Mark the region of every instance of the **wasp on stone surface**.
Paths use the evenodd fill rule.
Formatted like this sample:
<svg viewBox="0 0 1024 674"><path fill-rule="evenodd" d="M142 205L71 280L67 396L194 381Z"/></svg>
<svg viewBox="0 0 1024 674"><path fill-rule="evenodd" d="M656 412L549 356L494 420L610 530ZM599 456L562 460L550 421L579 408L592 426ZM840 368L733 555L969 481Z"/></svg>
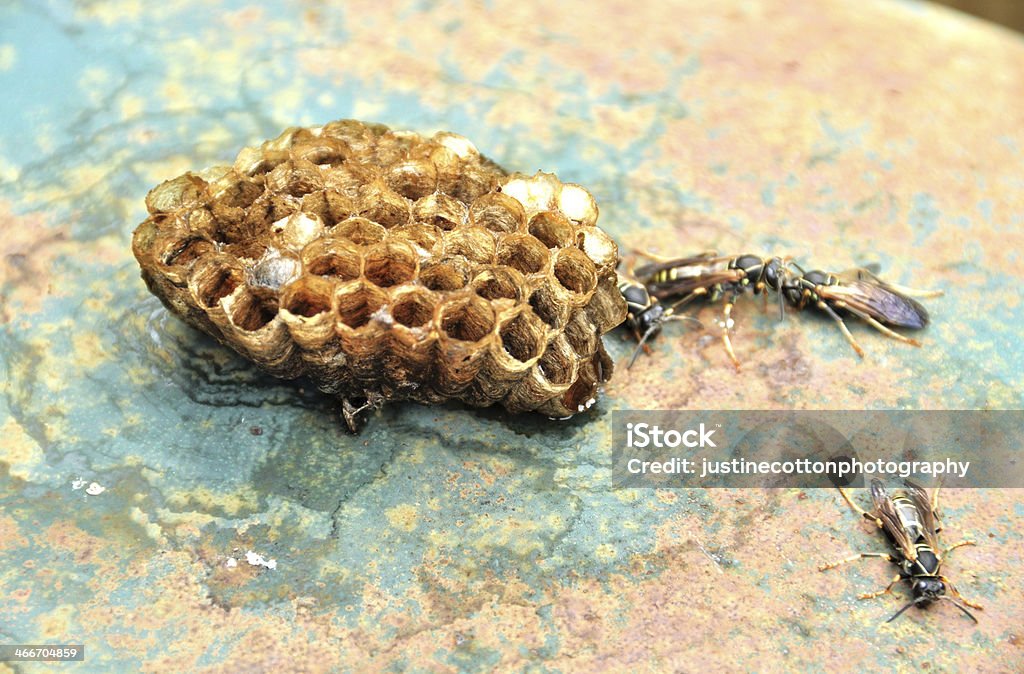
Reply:
<svg viewBox="0 0 1024 674"><path fill-rule="evenodd" d="M700 297L712 302L725 299L722 317L722 340L730 360L739 370L740 364L731 344L732 312L737 297L747 292L765 296L772 291L778 294L781 319L786 303L798 310L814 307L833 318L847 340L859 356L864 357L864 351L852 336L840 314L847 313L856 316L887 336L920 347L920 342L895 332L887 326L914 329L924 328L928 323L928 312L912 297L934 297L942 295L942 291L924 291L888 283L877 278L874 267L858 268L839 273L831 273L817 270L806 271L789 259L748 254L732 257L710 252L687 258L662 258L646 253L642 254L654 261L637 268L635 274L652 296L662 301L674 300L672 307L676 309Z"/></svg>
<svg viewBox="0 0 1024 674"><path fill-rule="evenodd" d="M910 581L913 598L885 622L892 622L912 606L923 608L937 601L949 601L977 624L977 619L966 607L982 610L981 606L965 599L948 579L940 573L943 557L956 548L975 545L974 541L965 540L947 548L940 554L937 534L941 529L938 522L938 488L934 489L930 500L925 489L911 480L904 479L905 489L889 494L879 479L873 479L870 486L873 508L870 512L857 505L840 486L839 491L850 507L882 529L896 554L872 552L856 554L838 561L819 567L819 571L825 571L862 558L876 557L885 559L898 567L898 573L883 590L859 595L858 599L870 599L889 594L894 586L902 580Z"/></svg>
<svg viewBox="0 0 1024 674"><path fill-rule="evenodd" d="M888 337L915 346L921 346L919 341L899 334L886 325L909 329L922 329L928 325L929 317L925 308L912 297L936 297L942 295L942 291L924 291L888 283L875 276L876 268L857 268L836 274L817 270L806 272L794 264L801 274L787 276L781 285L780 293L790 305L799 310L813 306L830 316L837 324L844 336L859 356L864 357L863 350L852 336L839 312L844 312L855 316Z"/></svg>
<svg viewBox="0 0 1024 674"><path fill-rule="evenodd" d="M787 262L778 257L767 258L749 254L732 257L719 255L715 252L709 252L688 258L662 258L646 253L641 253L654 261L636 269L636 275L653 297L662 300L675 300L671 306L676 309L698 298L704 298L712 302L725 298L722 321L722 340L729 357L738 370L741 366L731 344L730 333L733 322L731 315L736 298L749 291L756 295L764 294L766 298L768 291L780 291L790 274ZM779 294L780 317L783 311L783 299Z"/></svg>
<svg viewBox="0 0 1024 674"><path fill-rule="evenodd" d="M658 334L665 322L684 320L700 323L697 319L687 316L680 316L675 313L675 306L662 304L658 299L650 294L646 286L633 276L629 264L626 269L618 271L618 289L627 305L626 327L632 331L638 342L627 367L630 368L635 362L641 350L649 351L647 344L648 339Z"/></svg>

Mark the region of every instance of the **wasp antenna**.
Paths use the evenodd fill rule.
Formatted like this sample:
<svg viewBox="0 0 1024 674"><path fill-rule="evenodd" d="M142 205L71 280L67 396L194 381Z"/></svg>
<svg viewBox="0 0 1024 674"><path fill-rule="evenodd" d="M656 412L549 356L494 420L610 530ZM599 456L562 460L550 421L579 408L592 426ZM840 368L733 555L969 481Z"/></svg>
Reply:
<svg viewBox="0 0 1024 674"><path fill-rule="evenodd" d="M645 333L640 340L626 368L629 369L632 367L636 360L645 343L648 339L656 330L657 324L651 326Z"/></svg>
<svg viewBox="0 0 1024 674"><path fill-rule="evenodd" d="M704 324L698 319L692 316L684 315L673 314L665 316L662 320L663 322L674 321L687 321L695 323L700 327L704 327Z"/></svg>
<svg viewBox="0 0 1024 674"><path fill-rule="evenodd" d="M953 598L948 596L941 596L940 599L948 601L958 608L966 615L973 620L976 624L980 621L963 605L959 602Z"/></svg>
<svg viewBox="0 0 1024 674"><path fill-rule="evenodd" d="M890 623L897 619L901 615L908 609L918 603L917 600L911 600L898 611L891 617L885 623Z"/></svg>

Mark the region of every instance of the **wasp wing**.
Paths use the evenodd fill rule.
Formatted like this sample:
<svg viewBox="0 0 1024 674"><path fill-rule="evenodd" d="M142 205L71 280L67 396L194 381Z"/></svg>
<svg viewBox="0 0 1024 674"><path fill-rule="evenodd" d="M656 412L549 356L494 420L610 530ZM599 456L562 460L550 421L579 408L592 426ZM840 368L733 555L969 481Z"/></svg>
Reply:
<svg viewBox="0 0 1024 674"><path fill-rule="evenodd" d="M743 270L717 270L712 272L662 281L648 281L646 286L650 294L662 300L685 297L695 292L712 288L718 284L734 282L742 278Z"/></svg>
<svg viewBox="0 0 1024 674"><path fill-rule="evenodd" d="M879 479L873 479L870 487L871 495L874 506L874 514L881 519L884 529L891 537L906 559L915 560L917 557L915 543L901 523L894 504L883 484Z"/></svg>
<svg viewBox="0 0 1024 674"><path fill-rule="evenodd" d="M922 525L924 529L923 534L927 543L935 550L940 549L936 534L938 527L937 520L927 493L923 487L909 479L905 479L904 484L907 488L907 494L913 503L921 518Z"/></svg>
<svg viewBox="0 0 1024 674"><path fill-rule="evenodd" d="M727 261L732 258L726 256L722 256L711 252L685 258L679 258L653 262L641 265L632 271L637 278L646 280L660 272L672 269L691 266L695 267L694 274L699 273L701 268Z"/></svg>
<svg viewBox="0 0 1024 674"><path fill-rule="evenodd" d="M823 299L842 303L854 313L862 313L882 323L904 328L919 329L926 327L929 321L928 313L920 303L899 293L884 283L876 279L871 281L863 280L849 280L837 285L819 286L816 291Z"/></svg>

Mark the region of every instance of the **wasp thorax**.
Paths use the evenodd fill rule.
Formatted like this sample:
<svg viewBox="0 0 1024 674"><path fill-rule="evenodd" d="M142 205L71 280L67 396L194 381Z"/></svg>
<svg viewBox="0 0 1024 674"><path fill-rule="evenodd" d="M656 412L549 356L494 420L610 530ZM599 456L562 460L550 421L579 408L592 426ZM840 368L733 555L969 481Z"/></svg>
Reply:
<svg viewBox="0 0 1024 674"><path fill-rule="evenodd" d="M410 400L432 405L452 399L476 406L500 404L512 411L536 411L554 417L566 417L588 407L613 369L600 337L623 320L627 308L616 286L617 247L596 225L598 210L592 196L579 185L563 184L553 174L508 175L461 136L444 132L428 138L350 119L308 129L293 128L258 147L241 150L233 166L188 173L153 188L146 201L150 216L137 228L132 246L148 286L174 313L279 377L309 376L322 390L353 400Z"/></svg>

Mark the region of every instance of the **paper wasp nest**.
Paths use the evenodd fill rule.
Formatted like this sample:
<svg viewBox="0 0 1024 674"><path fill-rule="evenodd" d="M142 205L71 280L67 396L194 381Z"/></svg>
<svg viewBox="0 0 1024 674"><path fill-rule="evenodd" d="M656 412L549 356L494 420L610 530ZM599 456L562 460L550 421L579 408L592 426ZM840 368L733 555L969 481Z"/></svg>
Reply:
<svg viewBox="0 0 1024 674"><path fill-rule="evenodd" d="M617 245L595 225L599 212L591 195L579 185L563 184L552 174L508 175L461 136L442 132L430 138L348 119L313 128L293 128L256 148L243 148L233 165L186 173L153 189L145 199L150 216L134 231L133 249L148 287L170 310L275 375L288 379L306 375L323 391L351 400L410 400L430 405L454 399L475 406L499 404L514 412L533 410L552 417L566 417L586 408L613 370L600 336L624 320L626 309L615 283Z"/></svg>

